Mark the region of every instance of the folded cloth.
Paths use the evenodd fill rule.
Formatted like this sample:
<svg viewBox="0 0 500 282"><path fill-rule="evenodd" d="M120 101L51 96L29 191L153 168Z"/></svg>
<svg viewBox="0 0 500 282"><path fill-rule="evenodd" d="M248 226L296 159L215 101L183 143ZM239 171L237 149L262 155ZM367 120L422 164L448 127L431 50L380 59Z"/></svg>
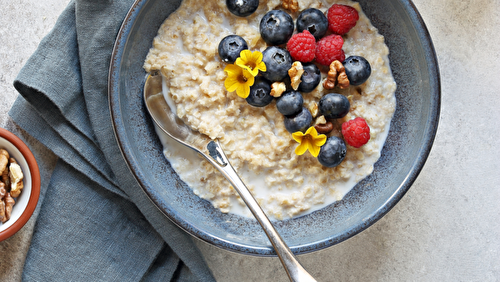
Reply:
<svg viewBox="0 0 500 282"><path fill-rule="evenodd" d="M17 124L55 153L59 159L46 190L42 191L40 199L40 209L23 272L23 280L36 281L214 281L213 277L190 236L169 221L147 197L135 180L121 154L112 127L107 94L107 83L109 64L115 39L121 24L133 1L129 0L115 1L73 0L59 18L53 30L45 37L16 78L13 85L21 93L9 113Z"/></svg>

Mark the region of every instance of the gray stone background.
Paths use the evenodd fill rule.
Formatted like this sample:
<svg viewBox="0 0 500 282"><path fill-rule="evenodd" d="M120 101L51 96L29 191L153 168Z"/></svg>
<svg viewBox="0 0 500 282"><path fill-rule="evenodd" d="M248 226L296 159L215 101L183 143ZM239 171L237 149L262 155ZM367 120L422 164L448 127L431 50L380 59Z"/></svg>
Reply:
<svg viewBox="0 0 500 282"><path fill-rule="evenodd" d="M342 243L319 252L299 256L299 261L320 281L500 281L500 122L500 0L414 0L415 4L427 25L434 42L440 66L442 83L442 104L440 124L434 146L425 166L414 185L399 203L382 219L362 233ZM42 39L53 26L57 18L69 1L65 0L0 0L1 13L0 18L0 127L8 129L25 140L34 152L41 168L42 180L46 185L57 157L15 125L7 114L18 94L12 85L14 78ZM289 281L277 258L246 256L228 252L198 241L199 246L218 281ZM20 232L0 244L0 281L20 281L24 260L30 242L34 221L30 221Z"/></svg>

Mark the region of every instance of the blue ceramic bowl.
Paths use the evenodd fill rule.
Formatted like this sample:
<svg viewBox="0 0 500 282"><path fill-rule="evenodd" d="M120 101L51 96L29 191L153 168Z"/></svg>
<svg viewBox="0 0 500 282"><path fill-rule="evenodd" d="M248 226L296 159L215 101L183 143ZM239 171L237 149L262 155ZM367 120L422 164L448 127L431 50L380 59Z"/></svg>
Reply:
<svg viewBox="0 0 500 282"><path fill-rule="evenodd" d="M440 77L434 49L428 32L414 5L409 0L361 0L360 4L372 23L385 38L390 51L391 68L398 86L396 94L397 106L389 134L380 159L375 165L373 173L354 187L342 201L334 203L319 211L294 219L276 222L277 229L295 254L320 250L343 241L367 228L387 213L409 189L424 165L431 148L437 130L440 108ZM191 235L221 248L242 253L267 256L275 253L261 228L255 220L218 212L210 203L195 196L190 188L180 180L162 154L162 146L154 130L154 126L146 111L142 98L143 87L146 74L142 67L143 62L160 25L179 5L181 1L155 0L137 0L127 16L118 35L111 63L109 82L109 98L115 132L125 158L138 181L151 200L165 215Z"/></svg>

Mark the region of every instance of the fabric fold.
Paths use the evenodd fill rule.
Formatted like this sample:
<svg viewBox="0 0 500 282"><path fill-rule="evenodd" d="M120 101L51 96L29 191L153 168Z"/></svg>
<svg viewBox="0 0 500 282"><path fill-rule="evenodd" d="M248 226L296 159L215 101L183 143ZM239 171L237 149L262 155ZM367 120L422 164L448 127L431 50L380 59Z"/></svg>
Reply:
<svg viewBox="0 0 500 282"><path fill-rule="evenodd" d="M44 197L40 203L41 207L22 278L29 281L159 281L215 281L192 237L173 224L150 200L138 184L121 154L112 126L107 90L108 69L116 35L127 12L132 4L132 0L110 1L76 0L70 2L52 30L44 39L18 75L14 84L20 95L9 113L17 124L51 150L60 158L54 171Z"/></svg>
<svg viewBox="0 0 500 282"><path fill-rule="evenodd" d="M23 280L30 281L138 281L142 279L162 249L164 243L160 236L152 229L132 203L108 191L97 185L93 185L88 178L74 169L63 161L59 160L54 171L37 220L35 231L26 260L23 275Z"/></svg>
<svg viewBox="0 0 500 282"><path fill-rule="evenodd" d="M9 114L18 125L57 155L57 156L88 177L96 183L113 192L120 196L128 199L128 195L121 190L112 182L89 162L81 156L81 152L77 150L63 137L42 117L39 114L34 107L30 104L21 96L15 102ZM24 95L30 96L29 91L23 91L24 88L20 88ZM77 133L73 131L72 138L79 138ZM103 158L101 152L101 159Z"/></svg>

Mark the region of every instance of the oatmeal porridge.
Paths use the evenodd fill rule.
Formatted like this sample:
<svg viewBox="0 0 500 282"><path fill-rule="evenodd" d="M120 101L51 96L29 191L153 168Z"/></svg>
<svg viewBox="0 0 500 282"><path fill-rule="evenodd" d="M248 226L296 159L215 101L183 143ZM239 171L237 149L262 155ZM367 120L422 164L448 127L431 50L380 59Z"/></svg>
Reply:
<svg viewBox="0 0 500 282"><path fill-rule="evenodd" d="M372 173L374 164L378 159L389 130L391 119L395 110L395 95L396 85L389 66L388 50L383 37L364 14L358 2L327 0L298 0L298 12L287 11L295 21L300 12L308 8L316 8L323 12L336 3L353 7L360 13L356 25L342 37L344 41L342 48L346 56L363 56L371 65L371 76L361 85L327 90L322 86L328 72L328 66L321 66L321 83L311 92L302 94L304 107L313 111L321 97L328 93L338 93L348 98L350 108L346 115L333 121L334 129L326 135L342 138L340 124L361 116L369 126L369 142L358 148L348 145L344 160L335 167L325 167L309 152L298 156L295 151L298 144L284 125L285 116L277 110L275 98L269 105L262 107L253 107L235 93L226 90L225 81L228 75L224 70L227 64L219 57L218 50L219 42L228 35L239 35L246 41L249 50L263 52L268 46L261 36L259 29L259 21L269 10L282 9L281 0L261 1L256 12L246 17L238 17L228 11L225 0L207 1L202 5L193 0L185 0L178 9L167 18L160 28L144 64L146 72L162 71L164 94L178 116L191 128L219 141L230 161L268 216L277 219L285 219L308 213L342 199L356 183ZM226 179L210 164L191 151L158 132L164 146L164 154L182 180L190 186L196 195L208 200L219 210L246 216L252 216Z"/></svg>

